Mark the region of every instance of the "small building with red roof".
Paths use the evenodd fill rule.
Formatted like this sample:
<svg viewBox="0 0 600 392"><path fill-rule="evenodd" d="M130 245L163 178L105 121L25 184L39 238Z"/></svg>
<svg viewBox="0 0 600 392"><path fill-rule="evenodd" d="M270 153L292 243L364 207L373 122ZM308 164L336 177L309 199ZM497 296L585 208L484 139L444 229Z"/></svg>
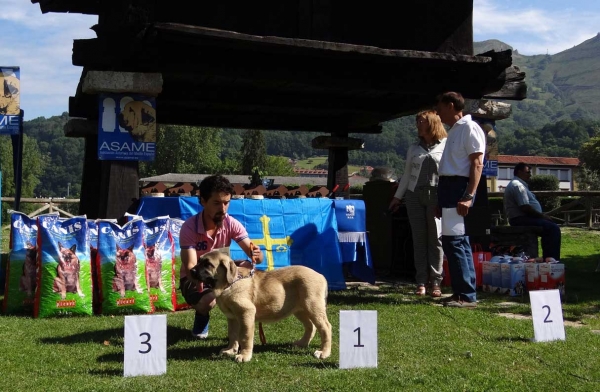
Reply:
<svg viewBox="0 0 600 392"><path fill-rule="evenodd" d="M559 179L559 189L562 191L572 191L577 190L575 175L580 165L579 158L561 157L525 156L503 155L498 155L498 177L487 177L488 192L503 192L507 185L514 177L514 168L519 162L523 162L530 166L532 171L533 175L553 175Z"/></svg>

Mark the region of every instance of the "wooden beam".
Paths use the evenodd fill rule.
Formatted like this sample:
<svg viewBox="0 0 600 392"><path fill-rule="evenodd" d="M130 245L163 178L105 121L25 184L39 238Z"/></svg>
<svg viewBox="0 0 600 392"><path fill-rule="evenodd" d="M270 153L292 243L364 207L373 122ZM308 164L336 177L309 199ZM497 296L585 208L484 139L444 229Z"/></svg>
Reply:
<svg viewBox="0 0 600 392"><path fill-rule="evenodd" d="M82 86L82 92L88 94L97 94L102 92L111 93L137 93L149 96L156 96L162 92L163 82L162 75L158 73L128 72L98 71L88 71L84 78Z"/></svg>

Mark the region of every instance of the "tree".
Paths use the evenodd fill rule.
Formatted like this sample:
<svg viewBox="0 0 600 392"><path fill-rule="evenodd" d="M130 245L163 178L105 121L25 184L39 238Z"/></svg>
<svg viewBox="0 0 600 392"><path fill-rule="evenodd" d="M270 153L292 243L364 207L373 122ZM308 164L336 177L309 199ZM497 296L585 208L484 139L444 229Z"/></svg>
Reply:
<svg viewBox="0 0 600 392"><path fill-rule="evenodd" d="M221 167L221 129L216 128L162 125L158 128L157 137L156 156L153 162L144 163L140 165L142 176L170 173L217 173Z"/></svg>
<svg viewBox="0 0 600 392"><path fill-rule="evenodd" d="M267 161L267 156L265 140L261 130L248 130L244 132L242 150L242 174L247 175L252 175L257 169L260 173L266 171Z"/></svg>
<svg viewBox="0 0 600 392"><path fill-rule="evenodd" d="M579 158L585 165L588 169L593 171L600 172L600 133L597 133L594 137L590 138L588 142L582 144L579 153Z"/></svg>
<svg viewBox="0 0 600 392"><path fill-rule="evenodd" d="M600 190L600 176L598 172L591 170L585 166L580 167L576 174L576 178L578 189L583 191L590 190Z"/></svg>
<svg viewBox="0 0 600 392"><path fill-rule="evenodd" d="M34 197L34 190L39 183L44 169L44 164L36 141L24 134L23 141L22 180L21 193L22 197ZM2 173L2 196L13 197L16 191L13 164L13 152L11 138L6 136L0 138L0 162Z"/></svg>
<svg viewBox="0 0 600 392"><path fill-rule="evenodd" d="M292 166L289 162L287 158L279 156L272 156L268 155L267 159L265 171L265 175L274 176L296 176Z"/></svg>

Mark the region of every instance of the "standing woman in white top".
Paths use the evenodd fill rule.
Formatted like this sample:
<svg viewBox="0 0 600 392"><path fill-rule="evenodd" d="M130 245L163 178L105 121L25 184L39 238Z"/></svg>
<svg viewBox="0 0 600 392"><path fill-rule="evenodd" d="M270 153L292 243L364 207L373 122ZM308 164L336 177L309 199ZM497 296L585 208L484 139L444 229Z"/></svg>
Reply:
<svg viewBox="0 0 600 392"><path fill-rule="evenodd" d="M447 133L438 115L432 110L419 112L416 117L419 141L410 146L407 155L405 169L397 190L389 206L390 211L396 211L404 198L412 233L417 287L415 294L421 296L426 294L429 284L429 294L434 297L442 296L440 285L442 278L443 252L436 221L436 209L438 201L437 191L439 163L446 144Z"/></svg>

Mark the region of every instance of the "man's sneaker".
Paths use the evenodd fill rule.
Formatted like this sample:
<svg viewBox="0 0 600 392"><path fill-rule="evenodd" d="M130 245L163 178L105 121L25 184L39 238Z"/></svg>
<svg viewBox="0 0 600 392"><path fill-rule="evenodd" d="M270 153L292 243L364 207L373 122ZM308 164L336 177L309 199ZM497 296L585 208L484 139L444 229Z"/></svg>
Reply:
<svg viewBox="0 0 600 392"><path fill-rule="evenodd" d="M205 339L208 337L209 321L209 315L202 315L198 313L195 313L194 323L192 331L192 335L197 338L201 339Z"/></svg>
<svg viewBox="0 0 600 392"><path fill-rule="evenodd" d="M478 307L476 302L471 302L465 301L458 299L460 300L454 300L446 302L445 301L443 305L447 307L464 308L468 308L470 309Z"/></svg>

